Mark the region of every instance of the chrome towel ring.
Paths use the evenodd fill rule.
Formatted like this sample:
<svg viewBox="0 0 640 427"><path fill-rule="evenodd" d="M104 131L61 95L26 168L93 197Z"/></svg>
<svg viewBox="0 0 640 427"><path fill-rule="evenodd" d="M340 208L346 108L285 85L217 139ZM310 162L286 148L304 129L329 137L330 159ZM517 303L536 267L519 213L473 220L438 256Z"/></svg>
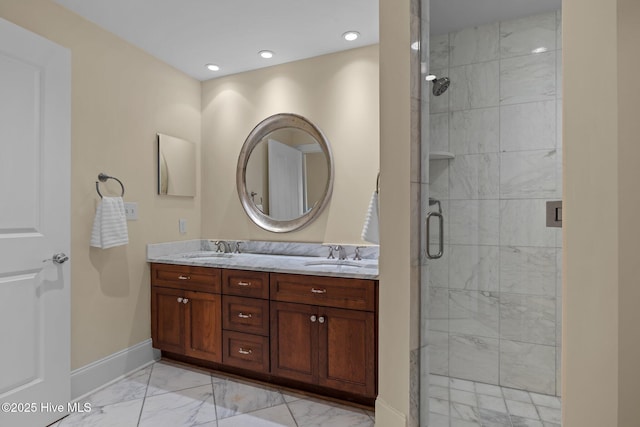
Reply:
<svg viewBox="0 0 640 427"><path fill-rule="evenodd" d="M103 198L103 196L100 191L99 186L99 182L105 182L109 179L113 179L119 183L122 189L122 192L121 197L124 196L125 192L125 188L123 184L118 178L111 176L109 176L101 172L98 176L98 181L95 182L96 186L96 190L100 197Z"/></svg>

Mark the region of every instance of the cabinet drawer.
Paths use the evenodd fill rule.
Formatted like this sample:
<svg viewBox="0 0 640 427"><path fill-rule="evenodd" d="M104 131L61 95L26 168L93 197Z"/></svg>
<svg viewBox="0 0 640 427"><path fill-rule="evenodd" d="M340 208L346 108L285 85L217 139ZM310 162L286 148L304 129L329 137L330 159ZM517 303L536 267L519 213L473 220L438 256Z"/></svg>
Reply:
<svg viewBox="0 0 640 427"><path fill-rule="evenodd" d="M221 289L221 270L216 268L189 266L152 263L151 266L151 281L152 285L159 285L165 287L215 293L220 293Z"/></svg>
<svg viewBox="0 0 640 427"><path fill-rule="evenodd" d="M268 336L269 332L269 301L260 299L223 295L223 329L241 332Z"/></svg>
<svg viewBox="0 0 640 427"><path fill-rule="evenodd" d="M270 282L271 294L271 299L279 301L308 304L331 307L370 311L374 311L376 306L376 296L375 281L371 280L324 277L272 273Z"/></svg>
<svg viewBox="0 0 640 427"><path fill-rule="evenodd" d="M222 279L222 291L224 294L266 299L269 299L269 273L251 271L233 270L223 270Z"/></svg>
<svg viewBox="0 0 640 427"><path fill-rule="evenodd" d="M230 331L223 331L223 363L227 365L257 371L269 373L269 340L267 337Z"/></svg>

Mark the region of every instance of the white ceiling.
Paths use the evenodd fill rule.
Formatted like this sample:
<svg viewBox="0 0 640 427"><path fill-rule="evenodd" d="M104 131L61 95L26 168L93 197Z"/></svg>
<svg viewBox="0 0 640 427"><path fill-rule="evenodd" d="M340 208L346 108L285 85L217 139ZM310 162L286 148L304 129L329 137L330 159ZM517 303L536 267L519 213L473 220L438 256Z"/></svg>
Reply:
<svg viewBox="0 0 640 427"><path fill-rule="evenodd" d="M108 0L53 0L198 80L203 80L367 45L378 43L378 0ZM560 0L431 0L431 34L437 34L472 26L560 8ZM347 30L357 30L361 35L356 42L347 42L340 36ZM275 57L266 61L258 56L258 52L265 49L275 51ZM212 72L204 68L209 62L221 66L221 71Z"/></svg>

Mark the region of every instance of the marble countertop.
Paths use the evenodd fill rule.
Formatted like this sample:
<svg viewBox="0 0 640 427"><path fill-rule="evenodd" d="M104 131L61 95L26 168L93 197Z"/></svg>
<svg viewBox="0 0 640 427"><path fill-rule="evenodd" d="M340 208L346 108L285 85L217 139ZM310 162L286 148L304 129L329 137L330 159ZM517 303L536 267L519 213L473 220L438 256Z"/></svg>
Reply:
<svg viewBox="0 0 640 427"><path fill-rule="evenodd" d="M195 251L161 255L148 255L147 262L170 264L245 270L337 277L369 279L378 280L378 264L377 259L366 259L355 261L350 259L342 261L325 257L281 255L248 253L232 254L221 254L210 251Z"/></svg>

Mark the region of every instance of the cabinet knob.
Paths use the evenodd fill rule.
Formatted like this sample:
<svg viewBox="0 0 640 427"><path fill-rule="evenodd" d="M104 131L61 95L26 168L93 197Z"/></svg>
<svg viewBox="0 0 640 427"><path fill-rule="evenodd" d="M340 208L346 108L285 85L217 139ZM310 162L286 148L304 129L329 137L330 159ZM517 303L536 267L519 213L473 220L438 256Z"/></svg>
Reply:
<svg viewBox="0 0 640 427"><path fill-rule="evenodd" d="M245 319L252 318L252 314L251 313L247 314L245 314L241 312L238 315L239 318Z"/></svg>
<svg viewBox="0 0 640 427"><path fill-rule="evenodd" d="M190 276L181 275L177 277L179 278L177 279L182 280L190 280Z"/></svg>
<svg viewBox="0 0 640 427"><path fill-rule="evenodd" d="M324 316L320 316L318 319L318 322L321 323L325 323L325 318Z"/></svg>
<svg viewBox="0 0 640 427"><path fill-rule="evenodd" d="M249 349L239 348L238 353L245 355L248 355L252 353L252 349Z"/></svg>
<svg viewBox="0 0 640 427"><path fill-rule="evenodd" d="M190 301L188 300L190 299L184 298L182 302L184 303L182 304L186 304Z"/></svg>
<svg viewBox="0 0 640 427"><path fill-rule="evenodd" d="M183 299L182 297L178 297L177 300L178 303L180 303L184 300Z"/></svg>
<svg viewBox="0 0 640 427"><path fill-rule="evenodd" d="M326 289L322 289L312 288L311 291L312 293L319 294L325 294L327 292Z"/></svg>
<svg viewBox="0 0 640 427"><path fill-rule="evenodd" d="M316 315L311 315L310 318L311 322L316 322L317 318Z"/></svg>

